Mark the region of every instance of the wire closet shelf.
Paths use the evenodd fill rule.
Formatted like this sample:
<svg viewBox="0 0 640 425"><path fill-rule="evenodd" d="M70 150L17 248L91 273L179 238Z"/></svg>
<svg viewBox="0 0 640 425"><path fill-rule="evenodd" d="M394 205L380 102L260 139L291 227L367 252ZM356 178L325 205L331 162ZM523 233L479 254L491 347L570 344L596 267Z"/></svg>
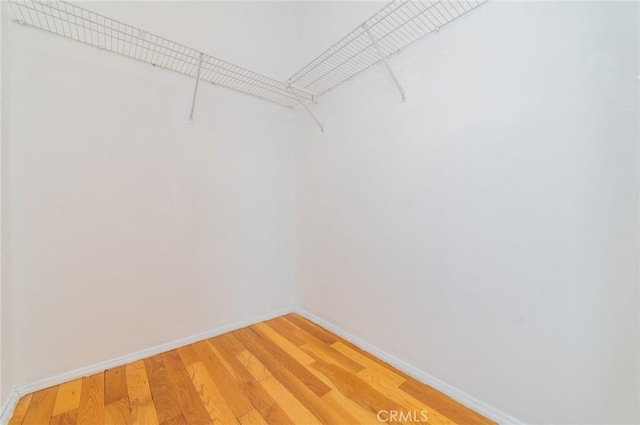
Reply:
<svg viewBox="0 0 640 425"><path fill-rule="evenodd" d="M18 22L85 43L93 46L183 74L217 85L289 107L295 107L302 101L312 100L312 96L305 91L291 88L286 84L222 60L189 47L60 0L43 1L37 0L8 0L14 17Z"/></svg>
<svg viewBox="0 0 640 425"><path fill-rule="evenodd" d="M319 96L382 60L398 52L405 47L457 19L489 0L439 0L419 1L395 0L344 37L292 76L288 81L291 85Z"/></svg>

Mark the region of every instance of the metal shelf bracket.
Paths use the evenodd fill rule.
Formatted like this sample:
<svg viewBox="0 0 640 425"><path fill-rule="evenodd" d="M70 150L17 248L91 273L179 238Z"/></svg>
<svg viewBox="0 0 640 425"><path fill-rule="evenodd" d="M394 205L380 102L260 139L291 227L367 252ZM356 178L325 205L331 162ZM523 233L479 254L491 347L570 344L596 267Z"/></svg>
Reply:
<svg viewBox="0 0 640 425"><path fill-rule="evenodd" d="M377 52L387 71L393 80L397 88L400 93L402 101L406 101L405 91L400 83L393 70L390 66L388 62L386 57L379 46L377 40L370 30L366 22L362 27L366 32Z"/></svg>
<svg viewBox="0 0 640 425"><path fill-rule="evenodd" d="M203 53L200 53L198 68L197 72L195 85L190 115L190 120L193 121L194 110L195 106L196 99L201 73L202 63L203 57Z"/></svg>
<svg viewBox="0 0 640 425"><path fill-rule="evenodd" d="M303 99L301 99L299 95L294 89L288 81L287 83L287 87L292 94L296 97L298 101L304 108L311 118L316 122L319 127L321 132L324 132L324 127L322 124L306 104ZM315 104L315 99L313 99L313 100Z"/></svg>

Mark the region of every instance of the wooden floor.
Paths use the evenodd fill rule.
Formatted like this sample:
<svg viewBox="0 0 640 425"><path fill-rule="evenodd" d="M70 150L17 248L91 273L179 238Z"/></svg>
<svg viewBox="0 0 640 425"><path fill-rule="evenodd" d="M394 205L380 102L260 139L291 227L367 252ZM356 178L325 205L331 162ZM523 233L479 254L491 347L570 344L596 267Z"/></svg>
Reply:
<svg viewBox="0 0 640 425"><path fill-rule="evenodd" d="M410 423L448 424L492 424L492 422L433 389L420 383L333 334L297 315L291 314L142 360L27 395L20 400L9 425L139 424L176 425L325 424L348 425L353 424Z"/></svg>

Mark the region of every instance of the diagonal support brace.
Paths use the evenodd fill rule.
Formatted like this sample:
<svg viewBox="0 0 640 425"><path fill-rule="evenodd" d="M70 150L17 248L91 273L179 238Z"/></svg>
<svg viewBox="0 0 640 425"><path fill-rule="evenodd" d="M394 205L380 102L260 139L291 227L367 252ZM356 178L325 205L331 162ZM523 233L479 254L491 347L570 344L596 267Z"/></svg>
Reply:
<svg viewBox="0 0 640 425"><path fill-rule="evenodd" d="M190 115L190 120L193 121L194 110L195 106L196 98L199 84L201 72L203 57L203 53L200 53L198 68L195 85Z"/></svg>
<svg viewBox="0 0 640 425"><path fill-rule="evenodd" d="M301 98L299 95L293 88L289 83L287 83L287 87L291 93L295 96L298 101L305 109L312 119L316 122L319 127L321 132L324 132L324 127L322 124L313 113Z"/></svg>
<svg viewBox="0 0 640 425"><path fill-rule="evenodd" d="M405 92L402 86L396 76L379 46L377 40L370 30L366 24L361 27L365 30L383 63L387 71L393 80L399 91L401 95L402 101L406 100Z"/></svg>

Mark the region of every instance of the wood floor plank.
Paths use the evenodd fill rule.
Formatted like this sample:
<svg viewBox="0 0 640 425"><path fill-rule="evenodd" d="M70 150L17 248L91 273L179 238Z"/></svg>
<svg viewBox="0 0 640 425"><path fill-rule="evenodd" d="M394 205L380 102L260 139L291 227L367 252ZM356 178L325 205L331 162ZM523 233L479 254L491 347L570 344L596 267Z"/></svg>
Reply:
<svg viewBox="0 0 640 425"><path fill-rule="evenodd" d="M376 413L382 410L386 410L403 411L403 406L382 394L370 386L360 378L335 365L321 361L318 361L310 366L319 371L332 380L339 391L346 397L355 401L363 407L373 413Z"/></svg>
<svg viewBox="0 0 640 425"><path fill-rule="evenodd" d="M289 314L155 356L30 394L19 400L8 425L288 425L308 425L379 424L378 410L394 410L405 415L391 420L389 424L424 424L420 419L421 411L427 412L430 425L489 425L494 423L443 394L423 384L349 342L296 314Z"/></svg>
<svg viewBox="0 0 640 425"><path fill-rule="evenodd" d="M50 421L54 407L58 390L58 386L56 386L35 392L30 402L25 416L23 422L24 425L37 424L48 424Z"/></svg>
<svg viewBox="0 0 640 425"><path fill-rule="evenodd" d="M300 328L303 329L323 342L328 345L330 345L339 340L338 337L324 329L294 313L292 313L285 316L284 315L285 319L291 322Z"/></svg>
<svg viewBox="0 0 640 425"><path fill-rule="evenodd" d="M348 357L370 370L380 375L393 382L398 386L405 382L406 378L399 373L396 369L386 367L364 355L362 353L347 345L342 341L338 341L331 345L332 348Z"/></svg>
<svg viewBox="0 0 640 425"><path fill-rule="evenodd" d="M363 407L355 401L344 396L330 379L326 376L313 368L310 368L310 371L329 386L333 390L323 396L322 395L322 400L335 410L344 420L345 423L362 424L377 423L379 422L373 413L369 410Z"/></svg>
<svg viewBox="0 0 640 425"><path fill-rule="evenodd" d="M162 424L183 415L175 393L174 388L168 374L161 356L157 355L144 359L144 360L152 396L158 417L159 422Z"/></svg>
<svg viewBox="0 0 640 425"><path fill-rule="evenodd" d="M363 366L329 346L320 342L319 343L313 342L308 343L300 346L299 348L316 360L322 360L327 362L336 364L353 373L357 373L363 370Z"/></svg>
<svg viewBox="0 0 640 425"><path fill-rule="evenodd" d="M226 400L212 379L202 362L196 362L186 367L190 377L210 417L215 425L230 425L238 423L235 415L229 406Z"/></svg>
<svg viewBox="0 0 640 425"><path fill-rule="evenodd" d="M235 354L239 352L244 350L243 344L235 337L234 332L224 334L214 338L209 339L208 341L215 341L219 340L231 351Z"/></svg>
<svg viewBox="0 0 640 425"><path fill-rule="evenodd" d="M126 365L126 375L128 395L129 403L132 407L137 405L146 403L152 400L152 396L148 380L145 364L143 360L140 360Z"/></svg>
<svg viewBox="0 0 640 425"><path fill-rule="evenodd" d="M20 398L15 408L12 416L7 425L22 425L28 408L32 398L34 394L28 394Z"/></svg>
<svg viewBox="0 0 640 425"><path fill-rule="evenodd" d="M319 419L309 412L296 397L291 394L275 377L270 377L270 378L263 380L260 384L274 401L280 406L293 421L295 424L322 425Z"/></svg>
<svg viewBox="0 0 640 425"><path fill-rule="evenodd" d="M105 425L130 425L132 424L130 408L128 398L124 397L117 401L110 403L105 406Z"/></svg>
<svg viewBox="0 0 640 425"><path fill-rule="evenodd" d="M81 378L61 384L59 387L54 408L52 415L56 416L61 414L78 408L80 403L80 399L82 386L82 378Z"/></svg>
<svg viewBox="0 0 640 425"><path fill-rule="evenodd" d="M194 347L206 369L224 396L227 402L236 416L240 417L253 410L253 406L250 401L235 381L230 375L220 360L211 348L207 340L194 344Z"/></svg>
<svg viewBox="0 0 640 425"><path fill-rule="evenodd" d="M105 389L104 381L105 373L99 373L83 378L81 397L78 416L78 425L102 425L104 421L104 411Z"/></svg>
<svg viewBox="0 0 640 425"><path fill-rule="evenodd" d="M254 356L247 350L239 352L235 355L239 361L249 372L257 382L259 382L265 379L272 377L271 372Z"/></svg>
<svg viewBox="0 0 640 425"><path fill-rule="evenodd" d="M247 328L236 331L236 335L246 348L268 368L275 378L279 380L283 385L288 390L315 416L321 419L323 424L332 425L342 424L343 420L335 411L326 405L312 389L295 374L290 370L288 366L277 359L262 345L262 339L250 329ZM330 391L330 388L307 370L303 369L309 374L312 375L314 380L321 383L326 388ZM291 359L288 361L298 363Z"/></svg>
<svg viewBox="0 0 640 425"><path fill-rule="evenodd" d="M360 404L353 400L348 398L338 391L332 391L322 397L322 398L325 403L336 411L341 417L345 418L345 423L354 424L374 424L379 425L380 423L375 413L361 406Z"/></svg>
<svg viewBox="0 0 640 425"><path fill-rule="evenodd" d="M400 389L426 405L438 411L455 422L459 424L495 425L495 423L442 393L413 379L409 379L399 386Z"/></svg>
<svg viewBox="0 0 640 425"><path fill-rule="evenodd" d="M238 418L241 425L268 425L266 421L262 417L257 410L253 410L248 413Z"/></svg>
<svg viewBox="0 0 640 425"><path fill-rule="evenodd" d="M211 425L212 422L195 388L178 352L174 350L161 355L174 387L179 404L186 422L190 425Z"/></svg>
<svg viewBox="0 0 640 425"><path fill-rule="evenodd" d="M320 358L331 363L335 363L348 370L354 373L358 372L364 368L364 366L353 359L336 350L330 345L319 339L314 335L308 332L307 330L299 328L292 333L296 336L306 342L298 347L315 359Z"/></svg>
<svg viewBox="0 0 640 425"><path fill-rule="evenodd" d="M267 352L283 366L291 372L311 390L318 396L322 396L328 392L330 388L317 378L302 364L296 360L283 349L267 337L257 333L252 329L243 329L237 332L238 337L251 352L252 345L258 345L265 348ZM264 362L254 351L253 353L260 361ZM265 363L272 373L275 372ZM248 341L249 347L245 341L248 337ZM241 335L245 340L241 339Z"/></svg>
<svg viewBox="0 0 640 425"><path fill-rule="evenodd" d="M130 406L131 410L131 421L133 425L159 425L157 414L152 400L143 403Z"/></svg>
<svg viewBox="0 0 640 425"><path fill-rule="evenodd" d="M252 381L247 383L243 384L242 388L245 393L261 416L269 425L296 425L293 421L257 382Z"/></svg>
<svg viewBox="0 0 640 425"><path fill-rule="evenodd" d="M299 346L307 342L303 339L296 335L295 333L299 328L287 320L283 317L279 317L265 322L265 323L281 335L297 346Z"/></svg>
<svg viewBox="0 0 640 425"><path fill-rule="evenodd" d="M105 404L110 404L124 398L128 398L128 393L126 371L125 366L122 366L110 369L105 372Z"/></svg>
<svg viewBox="0 0 640 425"><path fill-rule="evenodd" d="M183 416L179 416L168 421L160 424L161 425L190 425L186 423L184 418Z"/></svg>
<svg viewBox="0 0 640 425"><path fill-rule="evenodd" d="M366 369L355 375L366 382L369 386L393 401L404 407L405 411L421 412L426 410L431 425L454 425L453 421L431 406L427 406L400 389L392 382L377 374Z"/></svg>
<svg viewBox="0 0 640 425"><path fill-rule="evenodd" d="M217 356L238 385L241 385L252 380L253 378L249 372L239 361L235 354L236 350L234 346L227 344L225 339L209 339L207 342Z"/></svg>
<svg viewBox="0 0 640 425"><path fill-rule="evenodd" d="M314 358L310 356L290 341L278 333L270 327L263 323L258 323L250 328L260 335L271 340L271 342L275 344L301 364L306 366L314 362Z"/></svg>
<svg viewBox="0 0 640 425"><path fill-rule="evenodd" d="M177 349L180 356L185 367L196 362L200 360L192 345L186 345L188 346L181 347Z"/></svg>
<svg viewBox="0 0 640 425"><path fill-rule="evenodd" d="M75 409L66 411L60 414L56 415L51 418L49 425L77 425L78 419L79 409Z"/></svg>
<svg viewBox="0 0 640 425"><path fill-rule="evenodd" d="M396 375L400 381L409 379L413 379L412 377L375 356L363 350L354 344L344 339L340 338L339 337L338 342L330 345L335 349L339 349L336 347L347 347L337 351L339 351L348 356L347 352L355 353L356 357L353 359L365 366L366 360L358 361L357 358L362 359L368 359L370 363L376 364L379 368L378 370L386 370L390 373Z"/></svg>

